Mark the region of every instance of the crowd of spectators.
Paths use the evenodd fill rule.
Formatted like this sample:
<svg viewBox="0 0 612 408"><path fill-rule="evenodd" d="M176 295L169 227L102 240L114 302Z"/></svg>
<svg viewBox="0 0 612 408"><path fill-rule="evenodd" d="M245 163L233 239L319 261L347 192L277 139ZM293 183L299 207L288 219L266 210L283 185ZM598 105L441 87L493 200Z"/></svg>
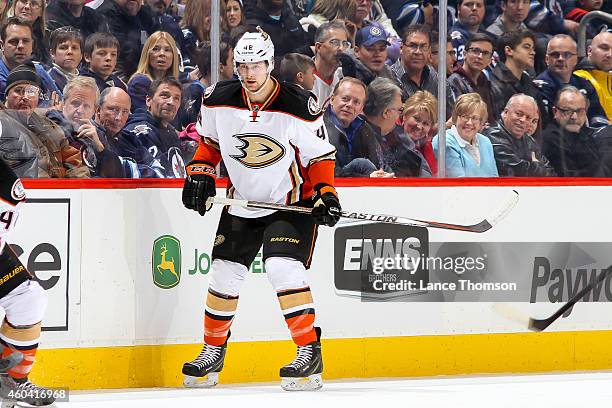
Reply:
<svg viewBox="0 0 612 408"><path fill-rule="evenodd" d="M275 78L296 84L314 94L324 112L325 134L336 148L336 177L437 177L440 148L444 148L447 177L549 176L612 177L612 25L604 19L592 19L587 26L587 55L579 60L577 46L579 22L591 11L612 12L612 2L593 0L451 0L443 13L435 0L221 0L221 16L211 16L211 0L37 0L0 1L0 102L0 153L21 177L47 177L180 178L200 141L195 126L203 95L211 84L211 29L213 18L219 18L221 31L219 80L234 80L233 47L241 35L258 27L269 34L275 46ZM446 105L445 147L438 142L438 98L443 97ZM446 43L439 44L437 20L446 17L449 28ZM446 95L437 95L440 78L446 78ZM446 52L446 67L438 67L439 52Z"/></svg>

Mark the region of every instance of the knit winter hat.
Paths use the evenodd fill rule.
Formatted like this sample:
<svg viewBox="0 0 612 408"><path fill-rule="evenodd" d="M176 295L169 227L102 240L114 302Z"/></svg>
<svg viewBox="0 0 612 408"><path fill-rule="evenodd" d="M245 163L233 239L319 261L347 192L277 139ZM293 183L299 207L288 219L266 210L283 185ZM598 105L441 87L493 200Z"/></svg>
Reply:
<svg viewBox="0 0 612 408"><path fill-rule="evenodd" d="M24 83L33 85L39 88L41 87L41 80L39 76L33 63L31 62L20 65L11 70L7 78L5 92L5 94L8 94L11 88L19 84L23 84Z"/></svg>

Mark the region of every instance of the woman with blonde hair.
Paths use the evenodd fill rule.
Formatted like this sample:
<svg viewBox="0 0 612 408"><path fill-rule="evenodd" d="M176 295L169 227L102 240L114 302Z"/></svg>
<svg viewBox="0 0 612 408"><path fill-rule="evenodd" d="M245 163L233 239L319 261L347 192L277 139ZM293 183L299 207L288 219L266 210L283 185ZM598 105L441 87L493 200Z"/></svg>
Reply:
<svg viewBox="0 0 612 408"><path fill-rule="evenodd" d="M446 143L445 152L447 177L498 177L498 173L493 148L489 139L480 133L483 128L487 118L487 105L477 93L468 93L460 96L456 101L452 114L452 127L446 131ZM438 157L438 136L435 136L432 142L435 155Z"/></svg>
<svg viewBox="0 0 612 408"><path fill-rule="evenodd" d="M131 108L133 113L140 108L146 108L145 101L149 87L154 80L169 77L173 77L178 80L179 72L179 59L175 41L169 33L162 31L157 31L150 36L144 44L137 69L128 82L128 93L131 99Z"/></svg>
<svg viewBox="0 0 612 408"><path fill-rule="evenodd" d="M428 163L433 175L437 176L437 162L431 141L432 131L435 127L437 119L437 100L435 96L427 91L417 91L406 100L403 106L403 127L404 131L411 139L415 144L416 149L421 153Z"/></svg>
<svg viewBox="0 0 612 408"><path fill-rule="evenodd" d="M45 27L46 27L45 14L46 0L14 0L7 12L7 17L11 17L15 16L25 21L29 22L32 26L34 44L33 45L32 56L34 60L40 62L45 65L50 65L52 63L49 52L49 43Z"/></svg>

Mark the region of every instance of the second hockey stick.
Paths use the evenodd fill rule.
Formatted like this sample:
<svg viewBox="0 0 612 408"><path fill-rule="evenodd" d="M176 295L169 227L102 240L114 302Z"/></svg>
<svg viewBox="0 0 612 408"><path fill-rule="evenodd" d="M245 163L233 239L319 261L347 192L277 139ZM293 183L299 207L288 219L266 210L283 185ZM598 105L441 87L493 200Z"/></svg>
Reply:
<svg viewBox="0 0 612 408"><path fill-rule="evenodd" d="M544 330L548 327L568 310L572 307L584 296L591 291L605 279L612 274L612 265L600 273L596 280L587 285L575 295L565 304L549 317L544 319L539 319L529 318L528 325L529 330L540 332Z"/></svg>
<svg viewBox="0 0 612 408"><path fill-rule="evenodd" d="M477 223L468 225L455 224L409 218L391 215L377 214L372 214L357 212L341 211L338 215L341 217L355 220L379 222L420 227L460 231L476 233L482 233L487 231L504 218L514 207L518 201L519 195L517 191L512 190L512 197L497 211L489 217L484 219ZM233 199L222 197L212 197L207 200L208 203L223 205L234 205L242 207L286 211L308 214L312 212L311 208L272 203L245 200Z"/></svg>

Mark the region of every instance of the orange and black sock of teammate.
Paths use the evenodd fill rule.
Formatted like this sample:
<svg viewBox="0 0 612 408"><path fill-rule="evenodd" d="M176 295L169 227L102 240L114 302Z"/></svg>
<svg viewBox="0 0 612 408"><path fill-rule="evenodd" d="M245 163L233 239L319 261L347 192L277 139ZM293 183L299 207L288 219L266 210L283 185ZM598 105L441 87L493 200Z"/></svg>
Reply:
<svg viewBox="0 0 612 408"><path fill-rule="evenodd" d="M314 304L309 286L304 288L294 289L278 292L277 295L284 317L291 334L293 341L299 346L303 346L318 340L314 329L315 313Z"/></svg>

